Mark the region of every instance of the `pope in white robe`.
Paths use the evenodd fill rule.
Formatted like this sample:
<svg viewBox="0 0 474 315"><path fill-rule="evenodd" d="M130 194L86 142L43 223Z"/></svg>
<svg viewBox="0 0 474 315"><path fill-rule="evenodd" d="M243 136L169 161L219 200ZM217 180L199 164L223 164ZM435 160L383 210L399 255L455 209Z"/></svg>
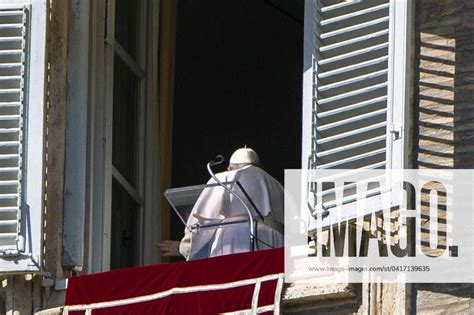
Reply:
<svg viewBox="0 0 474 315"><path fill-rule="evenodd" d="M179 245L179 252L188 259L196 259L250 251L250 231L247 212L240 200L220 186L215 186L211 188L205 188L196 202L188 219L185 234ZM242 148L234 152L230 160L228 171L216 174L217 178L222 182L238 182L247 193L248 197L253 201L254 205L249 202L247 196L235 185L231 186L234 192L246 201L247 206L253 212L253 217L257 222L255 234L256 249L276 248L283 246L284 198L284 191L282 185L260 167L258 155L251 148ZM194 226L198 223L202 225L213 223L223 223L232 221L246 221L238 224L225 225L215 228L204 228L195 230L192 234L188 227ZM254 206L258 209L264 220L254 211ZM215 183L215 179L210 179L207 184Z"/></svg>

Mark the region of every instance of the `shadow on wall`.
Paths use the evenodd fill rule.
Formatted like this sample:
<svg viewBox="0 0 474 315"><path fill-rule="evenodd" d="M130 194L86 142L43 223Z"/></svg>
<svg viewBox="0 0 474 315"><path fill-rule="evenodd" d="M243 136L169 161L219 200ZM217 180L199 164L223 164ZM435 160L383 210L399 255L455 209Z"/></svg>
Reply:
<svg viewBox="0 0 474 315"><path fill-rule="evenodd" d="M425 1L418 6L416 39L417 43L418 80L417 103L419 111L418 122L418 140L416 164L419 168L474 168L474 23L468 24L469 20L474 18L474 3L467 1Z"/></svg>
<svg viewBox="0 0 474 315"><path fill-rule="evenodd" d="M417 87L415 102L417 107L414 112L418 114L413 125L418 127L415 145L415 168L440 168L469 169L474 168L474 2L461 0L421 0L416 3L416 29ZM455 313L472 311L472 301L474 288L473 284L414 284L413 304L413 312L430 312Z"/></svg>

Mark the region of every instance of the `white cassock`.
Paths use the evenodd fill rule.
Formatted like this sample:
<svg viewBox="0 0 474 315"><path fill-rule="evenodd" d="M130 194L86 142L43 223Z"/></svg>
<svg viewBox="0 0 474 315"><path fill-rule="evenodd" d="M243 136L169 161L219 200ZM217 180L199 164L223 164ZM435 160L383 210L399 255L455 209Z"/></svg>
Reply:
<svg viewBox="0 0 474 315"><path fill-rule="evenodd" d="M239 182L264 218L263 222L256 214L254 218L258 221L256 235L258 249L274 248L283 246L284 198L284 191L282 185L262 169L255 166L249 165L237 170L219 173L215 175L221 182ZM203 258L250 251L250 238L248 221L243 223L228 225L214 229L200 229L192 235L188 228L185 229L185 235L180 243L180 253L188 259ZM187 221L187 226L192 226L197 223L204 224L219 222L227 222L239 220L248 220L247 212L241 202L221 186L204 189L195 204ZM234 186L235 192L245 200L248 200L239 189ZM207 184L216 182L212 178ZM252 204L247 204L249 208L253 209Z"/></svg>

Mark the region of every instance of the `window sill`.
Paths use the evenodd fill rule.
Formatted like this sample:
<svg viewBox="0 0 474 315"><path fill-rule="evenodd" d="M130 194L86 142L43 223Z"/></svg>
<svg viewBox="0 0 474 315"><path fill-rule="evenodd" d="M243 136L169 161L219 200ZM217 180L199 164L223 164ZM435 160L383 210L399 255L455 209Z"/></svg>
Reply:
<svg viewBox="0 0 474 315"><path fill-rule="evenodd" d="M284 288L282 294L282 307L285 309L313 304L316 302L320 303L329 301L350 299L357 297L357 289L359 286L349 283L341 283L329 284L296 282L291 284L287 284Z"/></svg>

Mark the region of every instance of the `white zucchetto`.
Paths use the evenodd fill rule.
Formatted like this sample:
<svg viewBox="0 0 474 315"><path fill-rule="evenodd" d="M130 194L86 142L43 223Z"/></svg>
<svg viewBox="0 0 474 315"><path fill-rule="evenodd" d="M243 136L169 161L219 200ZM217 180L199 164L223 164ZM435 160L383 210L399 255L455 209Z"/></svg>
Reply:
<svg viewBox="0 0 474 315"><path fill-rule="evenodd" d="M254 150L250 148L244 147L245 148L240 148L233 153L229 161L230 164L260 164L260 160L258 155Z"/></svg>

